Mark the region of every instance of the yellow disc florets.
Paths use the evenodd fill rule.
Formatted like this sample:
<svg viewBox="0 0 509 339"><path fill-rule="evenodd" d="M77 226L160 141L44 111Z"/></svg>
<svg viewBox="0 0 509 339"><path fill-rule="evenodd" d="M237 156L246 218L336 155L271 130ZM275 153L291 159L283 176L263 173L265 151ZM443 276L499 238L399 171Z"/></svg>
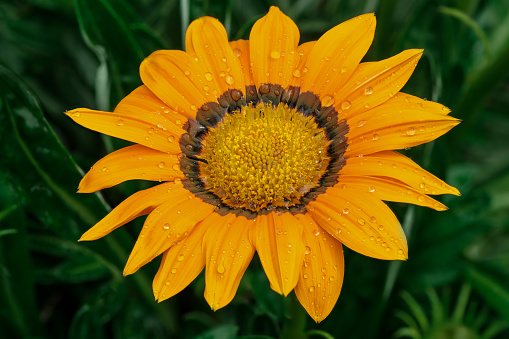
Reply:
<svg viewBox="0 0 509 339"><path fill-rule="evenodd" d="M202 142L203 148L201 153L203 161L200 166L201 177L206 187L212 191L231 207L241 207L256 211L269 206L287 207L297 204L302 196L318 185L321 177L326 171L329 161L327 149L330 142L325 135L325 131L316 124L313 117L305 117L299 112L282 103L275 107L270 104L260 103L256 106L244 106L240 111L225 115L224 119L214 128L210 128L209 132Z"/></svg>

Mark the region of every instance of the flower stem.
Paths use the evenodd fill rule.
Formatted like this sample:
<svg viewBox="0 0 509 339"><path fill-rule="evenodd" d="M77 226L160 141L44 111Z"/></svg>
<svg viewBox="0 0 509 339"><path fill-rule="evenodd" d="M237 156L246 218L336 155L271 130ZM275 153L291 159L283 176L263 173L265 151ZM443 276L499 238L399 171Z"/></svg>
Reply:
<svg viewBox="0 0 509 339"><path fill-rule="evenodd" d="M304 309L300 304L295 294L296 293L291 293L286 299L286 306L285 319L283 325L282 331L280 337L282 339L302 339L306 338L305 332L306 324L306 313Z"/></svg>

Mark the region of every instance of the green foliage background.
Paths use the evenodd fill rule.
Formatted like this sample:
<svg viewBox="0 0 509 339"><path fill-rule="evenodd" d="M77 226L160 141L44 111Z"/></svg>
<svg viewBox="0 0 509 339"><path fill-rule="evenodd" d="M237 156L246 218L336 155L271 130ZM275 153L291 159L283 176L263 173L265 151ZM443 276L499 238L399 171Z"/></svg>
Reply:
<svg viewBox="0 0 509 339"><path fill-rule="evenodd" d="M205 0L0 0L0 338L268 338L272 337L345 338L387 338L391 337L434 338L508 338L509 330L509 7L504 1L490 0L386 0L277 1ZM451 210L444 212L400 204L390 204L404 226L409 239L410 257L407 262L380 262L345 249L346 269L343 291L331 316L316 325L291 296L285 299L272 291L257 259L251 264L231 305L214 313L203 299L204 280L202 276L181 293L160 305L153 300L151 286L158 260L125 279L121 273L142 222L137 220L99 241L78 244L79 236L129 195L150 184L143 182L127 182L96 195L74 193L84 171L106 154L127 144L77 126L62 112L79 106L110 111L124 96L141 83L137 70L142 59L156 49L182 49L183 34L190 21L205 14L216 17L224 23L231 39L248 38L252 23L266 13L270 5L277 5L299 25L302 42L318 39L326 30L351 17L368 12L376 12L378 25L374 43L364 60L375 61L389 57L407 48L425 48L425 53L404 92L447 104L463 122L440 140L404 152L433 173L460 189L462 197L439 197Z"/></svg>

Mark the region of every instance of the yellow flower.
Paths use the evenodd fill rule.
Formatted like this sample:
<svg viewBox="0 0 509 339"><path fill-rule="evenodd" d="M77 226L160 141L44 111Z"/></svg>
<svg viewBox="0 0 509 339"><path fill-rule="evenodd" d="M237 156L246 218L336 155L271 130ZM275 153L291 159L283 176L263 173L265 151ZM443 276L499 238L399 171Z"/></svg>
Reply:
<svg viewBox="0 0 509 339"><path fill-rule="evenodd" d="M254 23L249 40L228 41L226 31L218 20L208 17L198 19L189 26L186 38L186 52L173 50L156 51L142 62L140 72L143 84L121 101L113 113L82 109L67 112L74 121L90 129L136 143L112 153L97 162L80 183L79 192L94 192L128 180L141 179L165 182L130 196L82 236L81 240L96 240L139 216L149 214L124 270L125 275L133 273L160 254L164 256L153 283L154 297L161 302L181 291L205 268L205 298L214 311L233 300L241 278L256 250L274 292L286 295L294 290L299 300L314 320L321 321L330 313L340 293L344 273L343 244L364 255L381 259L407 259L407 242L399 222L382 200L411 203L439 210L448 209L427 194L460 194L457 190L421 168L410 159L392 150L415 146L437 138L459 123L444 106L399 92L415 68L423 50L408 50L380 62L360 63L374 37L375 19L373 14L360 15L329 30L319 40L298 45L299 32L294 22L273 6L267 15Z"/></svg>

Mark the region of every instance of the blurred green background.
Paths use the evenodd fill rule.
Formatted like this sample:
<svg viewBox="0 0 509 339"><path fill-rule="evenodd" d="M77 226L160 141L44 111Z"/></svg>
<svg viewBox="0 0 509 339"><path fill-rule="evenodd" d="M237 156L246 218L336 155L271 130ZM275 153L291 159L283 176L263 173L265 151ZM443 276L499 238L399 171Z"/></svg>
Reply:
<svg viewBox="0 0 509 339"><path fill-rule="evenodd" d="M286 336L290 328L310 338L509 338L509 6L506 1L370 0L227 1L205 0L0 0L0 338L274 338ZM375 40L364 61L378 61L408 48L425 48L425 53L404 92L440 102L452 108L452 115L464 121L438 141L403 151L428 170L462 191L462 197L439 197L451 210L443 212L401 204L390 204L403 225L409 239L410 257L407 262L387 262L367 258L345 249L346 271L342 293L332 313L320 325L297 309L292 298L283 298L271 290L257 258L252 262L231 305L213 313L203 298L204 280L202 276L180 294L158 305L152 298L151 284L159 259L125 279L121 273L143 220L136 220L103 239L89 243L77 243L79 236L130 194L151 184L146 182L128 182L95 194L75 194L82 172L106 154L127 144L123 142L76 126L63 112L77 107L110 110L141 82L138 72L140 61L156 49L182 49L183 34L190 21L204 15L212 15L224 23L231 39L248 38L252 24L269 10L270 5L277 5L299 25L302 42L318 39L326 30L354 16L375 11L378 23ZM291 310L299 316L293 322L287 318Z"/></svg>

